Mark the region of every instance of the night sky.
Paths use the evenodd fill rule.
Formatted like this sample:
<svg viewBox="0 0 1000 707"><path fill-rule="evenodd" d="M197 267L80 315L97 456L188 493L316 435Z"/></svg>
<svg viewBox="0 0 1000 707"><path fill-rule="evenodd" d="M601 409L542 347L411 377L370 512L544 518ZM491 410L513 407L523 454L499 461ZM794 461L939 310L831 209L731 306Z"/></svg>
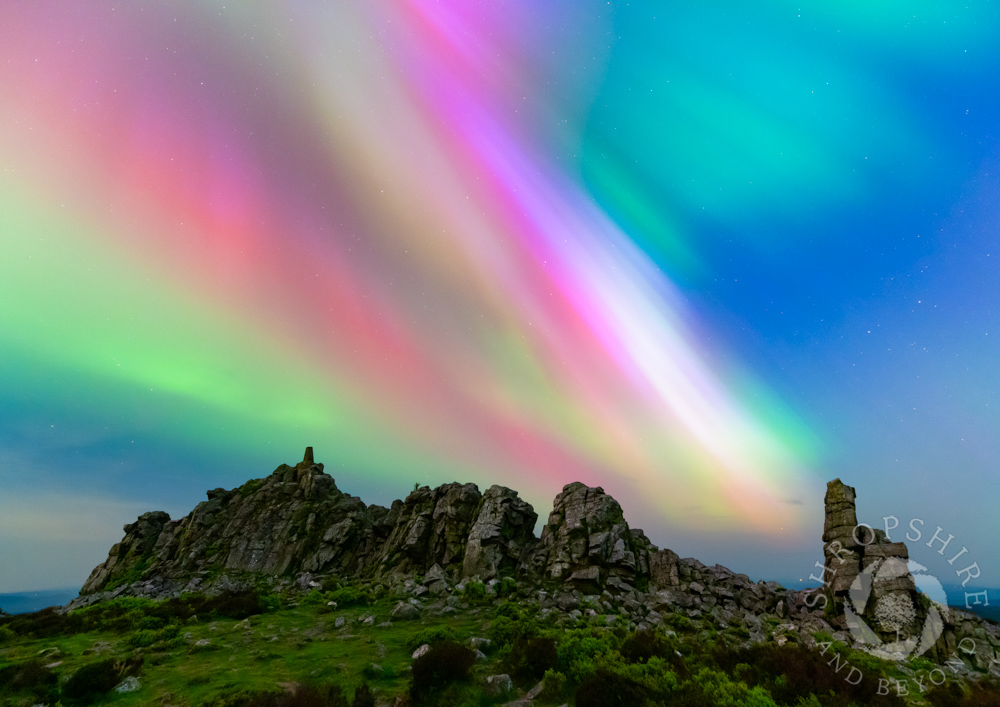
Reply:
<svg viewBox="0 0 1000 707"><path fill-rule="evenodd" d="M824 483L837 476L858 489L861 519L920 518L926 530L910 554L948 585L958 568L925 544L938 525L981 566L980 584L1000 585L996 511L1000 506L1000 6L991 2L652 2L419 0L71 3L35 0L5 3L0 21L0 592L79 585L139 513L160 508L179 518L217 486L230 488L298 459L309 444L344 491L384 505L420 484L466 481L515 487L544 520L560 487L574 480L604 487L657 545L754 576L796 583L820 560Z"/></svg>

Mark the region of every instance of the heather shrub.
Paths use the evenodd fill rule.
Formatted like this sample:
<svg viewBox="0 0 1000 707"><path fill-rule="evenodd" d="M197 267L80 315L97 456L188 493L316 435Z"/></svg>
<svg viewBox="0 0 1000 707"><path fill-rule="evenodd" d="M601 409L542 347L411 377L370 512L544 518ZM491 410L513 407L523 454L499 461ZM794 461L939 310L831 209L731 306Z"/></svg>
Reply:
<svg viewBox="0 0 1000 707"><path fill-rule="evenodd" d="M687 633L693 632L695 629L694 625L688 617L677 613L673 613L664 617L664 624L668 627L680 632Z"/></svg>
<svg viewBox="0 0 1000 707"><path fill-rule="evenodd" d="M421 631L414 635L408 642L408 648L412 651L425 644L432 645L446 641L458 642L459 638L455 631L446 625L436 625Z"/></svg>
<svg viewBox="0 0 1000 707"><path fill-rule="evenodd" d="M113 658L97 661L82 666L75 671L64 685L62 691L63 697L70 701L82 704L86 704L108 692L117 685L119 678L119 671Z"/></svg>
<svg viewBox="0 0 1000 707"><path fill-rule="evenodd" d="M518 639L512 646L506 661L507 672L518 682L530 681L534 683L543 678L547 670L555 668L558 658L555 639L550 638Z"/></svg>
<svg viewBox="0 0 1000 707"><path fill-rule="evenodd" d="M808 700L812 694L822 696L824 707L848 707L853 704L886 707L902 706L906 703L892 690L886 695L878 695L878 679L885 677L878 664L873 661L858 669L863 677L856 685L846 680L851 669L846 660L832 650L822 653L799 644L780 646L771 644L754 646L735 651L718 651L716 661L724 672L737 675L752 687L760 686L768 691L779 704L795 704L800 700ZM861 656L851 654L850 661L860 660Z"/></svg>
<svg viewBox="0 0 1000 707"><path fill-rule="evenodd" d="M517 582L511 577L505 577L507 576L501 578L495 587L496 592L498 597L505 597L514 593L517 588Z"/></svg>
<svg viewBox="0 0 1000 707"><path fill-rule="evenodd" d="M662 657L670 653L670 647L665 638L654 632L647 629L630 634L624 641L619 649L622 656L628 663L647 663L653 656Z"/></svg>
<svg viewBox="0 0 1000 707"><path fill-rule="evenodd" d="M203 609L222 617L238 620L242 620L254 615L258 615L268 611L268 607L261 595L255 590L236 592L223 594L216 597L206 598Z"/></svg>
<svg viewBox="0 0 1000 707"><path fill-rule="evenodd" d="M573 682L580 682L597 671L598 665L598 659L609 653L612 649L607 636L602 636L590 629L568 631L564 634L557 647L557 668Z"/></svg>
<svg viewBox="0 0 1000 707"><path fill-rule="evenodd" d="M140 648L148 647L154 644L157 639L157 633L151 630L145 629L141 629L130 635L128 642L130 646Z"/></svg>
<svg viewBox="0 0 1000 707"><path fill-rule="evenodd" d="M302 603L306 605L316 605L325 603L327 599L323 592L319 590L312 590L302 599Z"/></svg>
<svg viewBox="0 0 1000 707"><path fill-rule="evenodd" d="M647 701L646 692L640 684L622 675L601 669L581 681L575 693L576 707L642 707Z"/></svg>
<svg viewBox="0 0 1000 707"><path fill-rule="evenodd" d="M475 581L471 581L466 584L463 594L466 599L471 602L476 603L484 601L486 598L486 588L484 583Z"/></svg>
<svg viewBox="0 0 1000 707"><path fill-rule="evenodd" d="M206 707L351 707L340 686L339 685L300 686L293 692L255 692L243 691L222 696L205 703Z"/></svg>
<svg viewBox="0 0 1000 707"><path fill-rule="evenodd" d="M422 698L435 692L454 682L466 679L476 659L474 651L453 641L445 641L432 646L428 652L413 662L411 693L414 698Z"/></svg>
<svg viewBox="0 0 1000 707"><path fill-rule="evenodd" d="M33 703L54 703L58 698L57 674L44 666L40 660L35 659L23 663L10 665L0 669L0 686L5 686L12 692L26 693L30 695Z"/></svg>
<svg viewBox="0 0 1000 707"><path fill-rule="evenodd" d="M934 707L964 707L965 694L960 685L953 683L946 684L932 687L928 692L926 696L928 702Z"/></svg>
<svg viewBox="0 0 1000 707"><path fill-rule="evenodd" d="M370 686L366 684L356 686L351 706L352 707L375 707L375 699L374 694Z"/></svg>
<svg viewBox="0 0 1000 707"><path fill-rule="evenodd" d="M565 675L555 670L550 669L545 671L543 679L543 689L540 696L543 701L556 702L562 697L566 687L567 680Z"/></svg>
<svg viewBox="0 0 1000 707"><path fill-rule="evenodd" d="M343 608L360 604L367 604L369 598L366 592L356 587L343 587L333 591L328 595L330 600L336 602L339 608Z"/></svg>
<svg viewBox="0 0 1000 707"><path fill-rule="evenodd" d="M964 690L957 684L953 683L933 687L926 696L929 703L935 707L1000 707L1000 684L996 680L990 679L973 684Z"/></svg>
<svg viewBox="0 0 1000 707"><path fill-rule="evenodd" d="M534 619L524 616L519 607L511 602L506 602L497 609L494 620L487 632L488 638L499 648L527 639L537 636L539 632L538 624Z"/></svg>

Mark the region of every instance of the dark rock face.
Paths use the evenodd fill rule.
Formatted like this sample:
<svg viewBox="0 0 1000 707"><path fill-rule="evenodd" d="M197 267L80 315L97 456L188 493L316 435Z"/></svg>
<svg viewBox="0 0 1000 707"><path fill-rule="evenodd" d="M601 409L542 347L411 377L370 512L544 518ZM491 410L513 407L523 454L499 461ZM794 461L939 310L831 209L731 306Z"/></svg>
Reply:
<svg viewBox="0 0 1000 707"><path fill-rule="evenodd" d="M104 587L113 578L133 576L137 579L144 570L162 532L165 526L169 524L170 518L167 513L157 511L141 515L135 523L125 525L123 529L126 534L122 541L112 547L107 560L95 568L84 585L80 593L89 593Z"/></svg>
<svg viewBox="0 0 1000 707"><path fill-rule="evenodd" d="M665 549L651 553L649 557L650 579L650 585L660 589L670 589L679 586L679 556L671 550Z"/></svg>
<svg viewBox="0 0 1000 707"><path fill-rule="evenodd" d="M467 540L481 496L476 485L452 483L433 489L423 487L411 492L399 509L395 524L377 558L377 575L423 573L436 564L447 570L460 570L464 559Z"/></svg>

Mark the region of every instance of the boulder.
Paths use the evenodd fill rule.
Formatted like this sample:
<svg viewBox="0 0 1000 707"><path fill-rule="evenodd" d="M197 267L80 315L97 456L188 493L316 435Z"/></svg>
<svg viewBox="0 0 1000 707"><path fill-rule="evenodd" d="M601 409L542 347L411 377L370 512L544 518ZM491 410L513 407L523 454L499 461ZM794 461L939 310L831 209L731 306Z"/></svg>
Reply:
<svg viewBox="0 0 1000 707"><path fill-rule="evenodd" d="M141 683L136 677L130 676L124 679L121 683L114 688L115 693L128 693L138 691L141 687Z"/></svg>
<svg viewBox="0 0 1000 707"><path fill-rule="evenodd" d="M631 584L648 571L650 546L641 533L633 534L625 521L621 506L600 487L592 488L577 482L567 485L556 497L553 508L536 547L531 554L526 568L546 579L578 582L585 591L599 591L612 576Z"/></svg>
<svg viewBox="0 0 1000 707"><path fill-rule="evenodd" d="M410 603L400 601L391 612L391 618L399 620L416 620L420 618L420 612L418 608Z"/></svg>
<svg viewBox="0 0 1000 707"><path fill-rule="evenodd" d="M485 683L485 693L491 697L501 697L510 694L514 688L513 682L509 675L505 674L493 675L487 677Z"/></svg>

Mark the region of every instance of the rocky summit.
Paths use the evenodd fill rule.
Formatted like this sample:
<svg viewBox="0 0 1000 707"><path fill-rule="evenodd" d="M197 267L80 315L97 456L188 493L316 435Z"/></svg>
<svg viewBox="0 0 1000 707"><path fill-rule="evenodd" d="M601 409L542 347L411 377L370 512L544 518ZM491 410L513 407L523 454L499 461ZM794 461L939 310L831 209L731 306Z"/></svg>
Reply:
<svg viewBox="0 0 1000 707"><path fill-rule="evenodd" d="M449 601L472 580L481 581L490 595L500 580L517 582L520 595L535 597L541 613L560 612L572 617L605 611L626 618L635 628L651 627L680 612L692 621L746 630L752 641L815 643L816 634L887 657L922 655L942 662L958 656L973 670L997 663L1000 629L973 614L937 604L918 592L907 565L908 548L856 519L856 491L837 479L827 486L823 533L824 587L790 592L775 582L756 581L719 565L710 566L651 544L642 531L629 526L619 503L602 489L571 482L557 495L539 538L533 534L538 515L515 491L495 484L482 493L475 484L448 483L436 488L420 487L388 507L367 504L341 491L308 449L303 460L231 490L216 489L186 517L173 521L165 512L148 512L124 528L125 536L93 572L67 611L120 596L177 597L185 593L216 594L264 585L281 593L306 594L327 578L365 583L401 599L395 619L418 613L422 600Z"/></svg>
<svg viewBox="0 0 1000 707"><path fill-rule="evenodd" d="M439 594L466 577L487 581L500 576L563 582L589 593L654 585L665 590L679 585L680 559L671 551L657 549L641 531L629 528L620 505L602 489L575 483L567 485L557 497L539 539L533 534L538 515L515 491L495 484L482 494L475 484L449 483L436 488L420 487L388 508L367 504L340 490L308 447L303 461L294 466L280 465L268 478L252 480L233 490L216 489L186 517L174 521L164 512L149 512L124 527L125 537L112 548L106 561L94 569L83 587L76 606L114 595L174 596L186 591L226 590L238 579L252 576L283 577L332 574L339 577L394 582L415 577L438 577L429 587Z"/></svg>

